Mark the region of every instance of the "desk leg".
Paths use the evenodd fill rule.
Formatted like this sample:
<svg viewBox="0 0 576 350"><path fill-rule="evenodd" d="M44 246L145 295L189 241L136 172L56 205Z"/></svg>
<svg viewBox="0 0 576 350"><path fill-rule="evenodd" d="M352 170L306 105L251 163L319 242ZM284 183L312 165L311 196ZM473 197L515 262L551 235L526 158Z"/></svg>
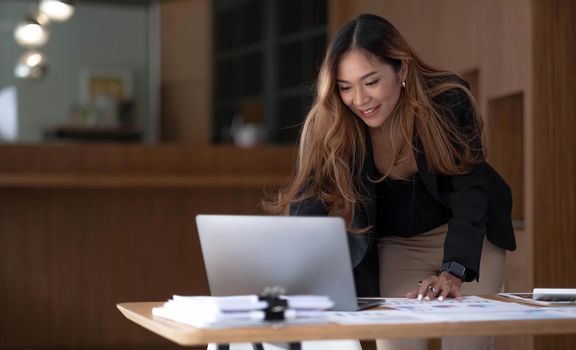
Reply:
<svg viewBox="0 0 576 350"><path fill-rule="evenodd" d="M289 345L288 349L291 350L301 350L302 348L301 344L300 342L296 342L294 343L289 343Z"/></svg>

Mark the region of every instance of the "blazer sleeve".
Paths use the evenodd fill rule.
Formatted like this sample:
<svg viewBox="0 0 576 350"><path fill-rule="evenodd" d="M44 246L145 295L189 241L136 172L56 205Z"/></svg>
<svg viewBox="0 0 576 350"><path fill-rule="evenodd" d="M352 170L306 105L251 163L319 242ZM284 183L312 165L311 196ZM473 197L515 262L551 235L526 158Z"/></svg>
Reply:
<svg viewBox="0 0 576 350"><path fill-rule="evenodd" d="M361 233L353 233L347 232L347 236L349 244L349 248L351 260L353 267L358 267L364 259L372 246L371 237L371 232ZM317 198L309 198L302 200L293 202L290 207L289 212L289 216L325 216L329 215L329 210L323 201ZM359 218L365 216L362 208L358 208L353 222L353 226L358 227L364 227L368 224L366 220L359 220Z"/></svg>
<svg viewBox="0 0 576 350"><path fill-rule="evenodd" d="M349 250L351 261L353 268L356 291L358 296L367 297L379 297L379 274L378 251L375 245L371 244L370 233L358 233L354 234L348 232L347 236L349 245ZM289 211L289 215L298 216L325 216L329 214L329 210L323 202L316 198L309 198L304 200L293 202ZM357 216L363 216L363 213L357 213Z"/></svg>
<svg viewBox="0 0 576 350"><path fill-rule="evenodd" d="M455 261L466 267L468 271L465 277L466 281L477 280L480 272L480 262L483 243L486 232L487 209L489 200L486 185L481 171L482 163L473 167L467 174L448 176L448 192L445 198L452 214L448 224L448 231L445 242L443 262ZM451 110L450 116L452 120L467 138L472 147L474 152L483 152L482 147L481 134L470 132L475 129L476 120L468 96L461 91L448 91L446 106Z"/></svg>
<svg viewBox="0 0 576 350"><path fill-rule="evenodd" d="M483 179L477 165L469 173L449 177L451 189L447 196L448 202L452 215L448 223L448 232L445 241L443 262L455 261L466 267L469 272L465 277L465 281L477 280L480 272L480 262L483 243L486 232L486 218L488 199Z"/></svg>

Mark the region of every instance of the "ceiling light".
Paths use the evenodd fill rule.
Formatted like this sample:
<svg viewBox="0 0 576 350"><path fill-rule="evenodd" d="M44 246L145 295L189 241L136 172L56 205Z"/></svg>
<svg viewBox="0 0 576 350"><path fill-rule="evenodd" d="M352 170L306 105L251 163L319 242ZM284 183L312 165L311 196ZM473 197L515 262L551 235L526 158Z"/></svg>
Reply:
<svg viewBox="0 0 576 350"><path fill-rule="evenodd" d="M39 6L40 12L45 14L52 20L60 22L68 20L72 16L74 12L74 8L72 0L41 0Z"/></svg>
<svg viewBox="0 0 576 350"><path fill-rule="evenodd" d="M43 62L44 58L42 54L38 52L34 52L26 56L26 65L30 66L31 67L35 67L39 65Z"/></svg>
<svg viewBox="0 0 576 350"><path fill-rule="evenodd" d="M15 39L18 44L25 47L29 47L33 48L42 46L47 42L48 38L48 33L47 29L43 25L47 21L45 17L41 15L39 16L29 16L16 27L14 34Z"/></svg>
<svg viewBox="0 0 576 350"><path fill-rule="evenodd" d="M39 78L45 73L47 68L47 64L45 56L38 51L32 50L24 53L19 59L14 72L17 78Z"/></svg>

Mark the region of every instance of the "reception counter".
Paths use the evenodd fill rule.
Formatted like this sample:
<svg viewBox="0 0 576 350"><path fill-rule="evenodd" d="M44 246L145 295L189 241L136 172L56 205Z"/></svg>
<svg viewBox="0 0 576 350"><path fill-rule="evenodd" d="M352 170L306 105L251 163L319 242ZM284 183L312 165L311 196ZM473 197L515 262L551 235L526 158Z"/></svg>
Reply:
<svg viewBox="0 0 576 350"><path fill-rule="evenodd" d="M260 203L267 191L287 184L295 158L293 147L267 147L244 149L223 146L210 148L170 146L72 144L67 145L0 145L0 309L0 348L129 348L166 349L174 346L123 320L115 308L117 300L162 300L173 294L206 294L208 290L194 222L196 214L262 214Z"/></svg>

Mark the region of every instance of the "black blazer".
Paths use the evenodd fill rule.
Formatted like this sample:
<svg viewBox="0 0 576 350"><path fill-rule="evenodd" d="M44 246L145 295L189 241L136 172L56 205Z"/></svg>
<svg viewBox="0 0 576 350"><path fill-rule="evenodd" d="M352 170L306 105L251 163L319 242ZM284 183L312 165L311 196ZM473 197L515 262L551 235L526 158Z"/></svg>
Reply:
<svg viewBox="0 0 576 350"><path fill-rule="evenodd" d="M416 147L415 156L418 170L425 187L434 198L451 211L452 215L448 222L448 231L445 242L443 262L456 261L478 275L480 271L480 261L484 237L497 246L509 250L515 250L516 246L511 217L512 198L510 188L492 167L486 162L475 165L468 174L453 176L438 175L430 171L427 161L417 137L414 142ZM369 200L363 204L358 205L351 226L357 228L373 227L363 234L348 234L350 250L354 271L357 294L361 296L379 296L379 269L378 252L374 230L376 219L376 206L374 201L375 185L371 179L377 179L378 175L373 159L372 147L369 145L363 169L358 180L359 191ZM458 120L451 120L464 129L475 121L469 105L461 101L469 101L463 93L451 92L439 97L440 102L452 110L451 115ZM328 215L328 209L319 199L309 199L293 203L290 209L290 215L320 216ZM442 262L438 261L439 269Z"/></svg>

